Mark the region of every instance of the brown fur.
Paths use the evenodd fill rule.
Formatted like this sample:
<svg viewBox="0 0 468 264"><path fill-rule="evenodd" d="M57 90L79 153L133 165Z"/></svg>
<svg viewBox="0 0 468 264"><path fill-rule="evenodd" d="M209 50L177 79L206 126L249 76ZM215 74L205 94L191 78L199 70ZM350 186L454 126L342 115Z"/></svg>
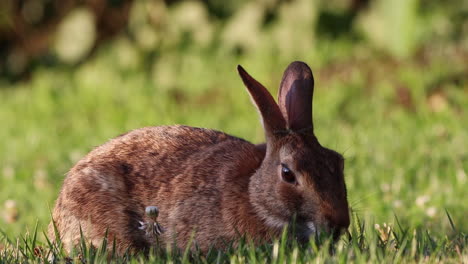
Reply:
<svg viewBox="0 0 468 264"><path fill-rule="evenodd" d="M295 95L304 95L296 89L312 89L304 94L312 94L313 81L300 81L298 85L282 85L280 95L281 109L294 109L283 113L264 87L239 67L239 72L262 116L266 134L266 144L254 145L244 140L213 130L183 126L168 126L141 128L120 136L93 150L73 167L67 175L53 211L53 219L67 250L78 244L80 239L80 227L87 239L98 247L107 231L109 241L115 240L118 251L122 254L126 249L143 250L152 246L152 242L139 227L139 221L146 221L145 207L155 205L160 209L158 221L165 230L161 238L163 244L185 248L193 235L193 243L203 250L213 247L222 248L228 243L237 241L242 235L257 243L270 241L281 233L283 227L295 218L300 232L298 239L306 240L311 233L321 229L339 229L348 227L349 219L345 185L343 177L343 158L337 153L321 146L313 134L312 123L296 117L297 113L311 112L311 101L302 100L299 106L289 105L297 101ZM293 62L282 79L293 80L313 77L310 70L304 63ZM286 164L294 172L296 183L282 181L281 164ZM298 67L311 73L306 76L297 74ZM52 225L49 234L54 237ZM282 95L291 97L285 101Z"/></svg>

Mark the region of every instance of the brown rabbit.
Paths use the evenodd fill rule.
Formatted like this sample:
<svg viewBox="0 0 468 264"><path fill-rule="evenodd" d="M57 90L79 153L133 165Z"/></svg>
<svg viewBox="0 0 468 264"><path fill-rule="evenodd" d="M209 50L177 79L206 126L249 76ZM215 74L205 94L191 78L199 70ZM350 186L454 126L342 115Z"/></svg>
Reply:
<svg viewBox="0 0 468 264"><path fill-rule="evenodd" d="M157 206L159 210L158 221L164 232L158 238L162 244L185 248L191 239L202 251L212 247L221 248L229 242L236 242L242 235L256 243L266 242L278 237L284 227L294 219L299 240L305 240L319 230L328 230L338 233L350 225L346 189L343 175L344 161L342 156L335 151L322 147L313 133L312 114L313 76L309 67L303 62L292 62L283 75L277 104L266 88L254 79L239 65L238 71L261 115L266 137L266 144L256 145L218 131L184 126L168 126L141 128L124 134L93 150L70 170L64 182L53 212L53 218L61 239L68 249L78 244L80 240L80 230L93 245L99 246L107 233L109 241L115 241L116 248L121 254L129 249L133 251L148 249L154 242L143 228L148 219L145 213L146 206ZM54 228L50 225L50 236L55 237Z"/></svg>

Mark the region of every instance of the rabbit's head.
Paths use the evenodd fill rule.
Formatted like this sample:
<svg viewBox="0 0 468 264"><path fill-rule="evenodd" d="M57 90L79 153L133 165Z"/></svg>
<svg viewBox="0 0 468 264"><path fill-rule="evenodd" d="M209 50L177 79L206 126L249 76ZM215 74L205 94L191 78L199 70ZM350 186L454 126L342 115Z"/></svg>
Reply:
<svg viewBox="0 0 468 264"><path fill-rule="evenodd" d="M264 218L266 223L270 226L280 228L291 222L295 221L299 238L306 238L315 232L323 230L333 232L336 236L350 225L346 188L343 174L344 166L344 158L336 152L321 146L314 134L312 119L312 101L314 81L310 68L304 62L293 62L288 67L283 76L279 92L278 105L266 88L254 79L239 65L238 69L239 73L261 115L266 136L266 154L261 166L251 180L249 188L251 201L260 216Z"/></svg>

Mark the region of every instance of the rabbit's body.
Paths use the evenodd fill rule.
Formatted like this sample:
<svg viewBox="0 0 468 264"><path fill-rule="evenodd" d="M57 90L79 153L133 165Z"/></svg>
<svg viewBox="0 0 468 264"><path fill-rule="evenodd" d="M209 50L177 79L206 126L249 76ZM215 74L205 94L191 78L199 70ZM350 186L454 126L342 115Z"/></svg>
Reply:
<svg viewBox="0 0 468 264"><path fill-rule="evenodd" d="M157 206L160 210L158 221L164 231L158 238L163 245L175 245L180 248L185 248L189 242L205 251L212 247L221 248L244 237L256 243L277 238L287 224L294 223L298 239L305 242L313 232L322 230L331 231L336 235L350 224L345 184L343 176L344 161L341 155L320 145L313 132L312 113L313 77L308 66L301 62L293 62L284 73L277 104L267 90L239 66L239 73L262 117L266 140L266 144L256 145L218 131L184 126L169 126L142 128L120 136L93 150L73 167L67 175L53 213L53 219L61 239L68 249L79 244L81 233L95 246L100 246L106 234L111 248L114 240L119 254L129 249L139 251L153 246L154 238L142 230L142 224L148 221L145 211L146 206ZM49 230L53 240L56 234L52 224Z"/></svg>
<svg viewBox="0 0 468 264"><path fill-rule="evenodd" d="M228 243L240 234L259 234L255 239L267 239L270 234L282 231L277 228L269 228L255 212L249 202L248 188L250 177L259 167L265 154L264 150L244 140L217 131L183 126L163 126L138 129L116 138L92 151L72 168L65 181L54 215L57 227L65 242L71 242L68 246L76 245L80 240L80 224L85 236L99 246L107 230L109 242L115 238L119 249L124 250L129 247L139 249L147 248L151 243L139 223L145 220L145 206L158 205L160 212L158 221L165 230L161 238L163 243L175 243L180 247L185 247L189 241L193 231L199 229L195 240L198 246L203 249ZM212 234L217 234L218 238L214 245Z"/></svg>

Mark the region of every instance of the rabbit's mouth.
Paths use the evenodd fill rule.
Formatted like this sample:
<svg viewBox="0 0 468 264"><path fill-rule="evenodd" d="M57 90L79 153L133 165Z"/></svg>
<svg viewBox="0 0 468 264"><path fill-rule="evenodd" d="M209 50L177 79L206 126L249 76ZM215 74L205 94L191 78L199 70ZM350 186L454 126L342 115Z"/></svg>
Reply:
<svg viewBox="0 0 468 264"><path fill-rule="evenodd" d="M310 236L311 235L316 233L317 231L316 227L314 223L314 222L311 221L306 223L307 229L309 233L308 235Z"/></svg>
<svg viewBox="0 0 468 264"><path fill-rule="evenodd" d="M340 229L328 228L325 226L318 225L312 221L308 221L302 223L298 225L296 231L297 229L296 237L297 237L299 241L307 243L309 239L315 237L319 237L324 234L326 236L331 236L335 242L339 239L342 234L345 233L345 229Z"/></svg>
<svg viewBox="0 0 468 264"><path fill-rule="evenodd" d="M316 224L312 221L308 221L297 225L297 229L296 236L299 242L304 243L308 243L310 237L314 236L319 234L320 232L317 228Z"/></svg>

